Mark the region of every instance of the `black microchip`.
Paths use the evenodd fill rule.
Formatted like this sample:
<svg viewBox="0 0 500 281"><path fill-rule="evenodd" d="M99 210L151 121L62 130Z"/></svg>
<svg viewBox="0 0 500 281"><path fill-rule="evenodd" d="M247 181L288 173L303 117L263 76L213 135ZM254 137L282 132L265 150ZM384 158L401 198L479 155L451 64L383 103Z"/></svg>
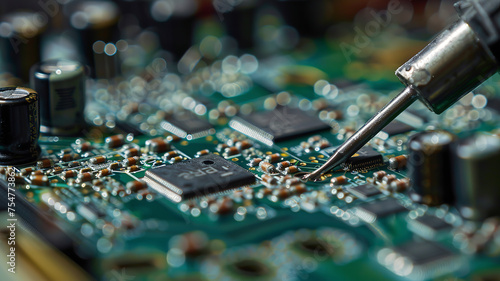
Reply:
<svg viewBox="0 0 500 281"><path fill-rule="evenodd" d="M217 155L211 154L170 165L152 169L147 171L144 179L152 188L176 202L186 199L203 196L210 194L223 192L231 189L249 185L255 182L255 176L251 173L243 168Z"/></svg>
<svg viewBox="0 0 500 281"><path fill-rule="evenodd" d="M434 242L428 241L412 241L405 244L398 246L394 248L394 252L407 259L411 261L413 265L418 266L429 264L447 258L454 256L453 252Z"/></svg>
<svg viewBox="0 0 500 281"><path fill-rule="evenodd" d="M357 186L348 188L349 192L353 194L355 196L361 199L366 199L383 193L374 186L370 184L364 184L366 185Z"/></svg>
<svg viewBox="0 0 500 281"><path fill-rule="evenodd" d="M388 198L388 199L377 201L370 203L365 204L358 206L355 210L355 214L364 221L369 223L373 223L378 218L384 217L401 212L405 211L407 209L400 204L396 199L392 198Z"/></svg>
<svg viewBox="0 0 500 281"><path fill-rule="evenodd" d="M451 224L448 223L442 219L435 216L429 215L426 214L413 220L409 220L409 229L423 237L431 239L435 237L438 232L451 228Z"/></svg>
<svg viewBox="0 0 500 281"><path fill-rule="evenodd" d="M394 120L385 127L384 128L381 132L385 132L389 137L392 136L408 132L414 130L415 128L409 125L399 121L395 120Z"/></svg>
<svg viewBox="0 0 500 281"><path fill-rule="evenodd" d="M359 151L346 161L344 162L343 166L350 170L366 170L375 168L379 166L383 165L383 158L381 154L370 147L366 146L359 150Z"/></svg>
<svg viewBox="0 0 500 281"><path fill-rule="evenodd" d="M215 131L210 123L206 120L199 117L192 112L183 110L172 114L167 116L161 124L162 128L182 138L187 138L188 140L203 137L215 133Z"/></svg>
<svg viewBox="0 0 500 281"><path fill-rule="evenodd" d="M329 125L323 122L317 117L299 109L285 106L280 106L271 111L256 112L246 116L235 117L230 123L231 128L239 131L268 145L271 145L275 142L292 139L296 137L308 134L330 129Z"/></svg>

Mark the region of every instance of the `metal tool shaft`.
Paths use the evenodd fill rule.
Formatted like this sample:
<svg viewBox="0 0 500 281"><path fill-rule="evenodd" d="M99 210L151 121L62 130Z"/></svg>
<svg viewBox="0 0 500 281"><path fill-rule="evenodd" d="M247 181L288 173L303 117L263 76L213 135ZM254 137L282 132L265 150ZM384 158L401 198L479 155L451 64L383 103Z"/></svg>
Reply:
<svg viewBox="0 0 500 281"><path fill-rule="evenodd" d="M375 115L361 128L336 150L334 154L319 168L313 172L304 176L303 179L314 180L318 179L322 174L346 161L350 157L354 154L376 135L380 131L416 100L418 96L417 94L411 86L409 86Z"/></svg>

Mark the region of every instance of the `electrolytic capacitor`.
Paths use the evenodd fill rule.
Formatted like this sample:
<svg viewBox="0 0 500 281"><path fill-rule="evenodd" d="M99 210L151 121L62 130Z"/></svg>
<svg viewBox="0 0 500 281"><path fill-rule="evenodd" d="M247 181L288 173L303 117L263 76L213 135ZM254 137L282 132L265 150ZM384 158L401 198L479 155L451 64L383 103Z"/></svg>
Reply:
<svg viewBox="0 0 500 281"><path fill-rule="evenodd" d="M191 46L193 37L196 18L196 14L198 7L197 1L193 0L156 0L151 2L150 11L151 17L153 21L152 25L161 36L159 37L162 48L172 53L179 60Z"/></svg>
<svg viewBox="0 0 500 281"><path fill-rule="evenodd" d="M454 198L452 187L451 146L456 138L452 133L441 130L422 132L413 136L408 143L409 156L407 161L408 171L408 175L411 180L414 193L411 194L411 198L415 201L430 205L437 205L445 203L453 203Z"/></svg>
<svg viewBox="0 0 500 281"><path fill-rule="evenodd" d="M29 72L31 66L40 61L41 39L41 34L45 31L47 24L47 20L42 20L43 18L33 12L16 12L4 16L0 18L0 68L7 72L11 73L26 82L29 80Z"/></svg>
<svg viewBox="0 0 500 281"><path fill-rule="evenodd" d="M96 41L111 42L116 41L118 36L118 22L120 18L120 14L118 6L114 3L110 1L75 1L68 4L68 7L66 13L69 19L71 25L77 33L76 36L80 42L81 53L82 53L86 64L90 66L92 76L95 77L96 66L94 60L94 51L93 46Z"/></svg>
<svg viewBox="0 0 500 281"><path fill-rule="evenodd" d="M485 219L488 217L500 215L500 181L497 179L500 171L500 138L494 136L484 135L476 135L459 142L455 147L454 152L454 169L453 174L455 178L454 185L456 197L456 206L464 218L476 220Z"/></svg>
<svg viewBox="0 0 500 281"><path fill-rule="evenodd" d="M39 120L39 99L37 93L32 89L20 87L10 87L6 88L0 88L0 164L7 165L23 164L35 161L40 156L40 148L38 144L39 131L40 127Z"/></svg>
<svg viewBox="0 0 500 281"><path fill-rule="evenodd" d="M77 62L68 60L50 60L34 65L31 70L31 86L38 92L40 100L41 133L63 135L73 135L79 133L84 126L85 86L85 71L83 65Z"/></svg>

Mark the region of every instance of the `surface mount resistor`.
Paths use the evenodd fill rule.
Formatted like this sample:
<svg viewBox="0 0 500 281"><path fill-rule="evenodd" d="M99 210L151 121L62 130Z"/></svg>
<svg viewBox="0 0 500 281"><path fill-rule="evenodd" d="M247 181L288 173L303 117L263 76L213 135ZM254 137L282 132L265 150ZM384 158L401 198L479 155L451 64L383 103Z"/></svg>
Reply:
<svg viewBox="0 0 500 281"><path fill-rule="evenodd" d="M101 164L105 163L107 159L106 158L105 156L97 156L95 157L94 157L89 160L91 164Z"/></svg>
<svg viewBox="0 0 500 281"><path fill-rule="evenodd" d="M339 177L335 177L331 179L331 183L334 185L342 185L348 182L348 178L345 176L337 176Z"/></svg>
<svg viewBox="0 0 500 281"><path fill-rule="evenodd" d="M106 145L110 148L114 148L121 147L124 143L124 136L120 134L118 135L116 135L108 137L105 140Z"/></svg>
<svg viewBox="0 0 500 281"><path fill-rule="evenodd" d="M164 139L160 138L154 138L156 139L151 139L146 141L145 145L146 149L146 152L151 153L162 153L167 151L171 149L171 147L169 143Z"/></svg>
<svg viewBox="0 0 500 281"><path fill-rule="evenodd" d="M272 163L261 161L263 162L260 162L259 166L263 172L268 173L276 173L277 171L277 170L274 165L270 164Z"/></svg>
<svg viewBox="0 0 500 281"><path fill-rule="evenodd" d="M401 155L399 156L393 157L389 159L389 167L392 169L398 170L403 168L406 167L408 157L405 155Z"/></svg>

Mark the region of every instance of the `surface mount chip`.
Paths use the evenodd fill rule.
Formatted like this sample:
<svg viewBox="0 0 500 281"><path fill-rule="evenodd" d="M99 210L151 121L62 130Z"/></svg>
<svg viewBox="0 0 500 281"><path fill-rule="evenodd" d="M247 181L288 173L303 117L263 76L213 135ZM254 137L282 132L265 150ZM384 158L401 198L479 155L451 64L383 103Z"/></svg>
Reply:
<svg viewBox="0 0 500 281"><path fill-rule="evenodd" d="M384 217L404 211L406 208L400 204L396 199L392 198L388 198L388 199L377 201L370 203L364 204L357 207L354 211L357 216L364 221L368 223L373 223L379 218Z"/></svg>
<svg viewBox="0 0 500 281"><path fill-rule="evenodd" d="M271 145L275 142L291 139L300 136L332 128L327 124L322 122L319 118L297 108L293 108L285 106L280 106L271 111L256 112L246 116L236 117L228 124L234 129L260 141L267 145Z"/></svg>
<svg viewBox="0 0 500 281"><path fill-rule="evenodd" d="M366 170L374 168L383 165L383 156L372 148L368 146L363 147L343 164L348 170Z"/></svg>
<svg viewBox="0 0 500 281"><path fill-rule="evenodd" d="M455 270L461 266L460 262L454 253L437 243L428 241L411 241L396 247L386 248L379 251L377 257L379 262L398 275L403 276L411 280L426 280ZM399 263L395 263L394 260L399 260Z"/></svg>
<svg viewBox="0 0 500 281"><path fill-rule="evenodd" d="M382 194L383 193L374 186L370 184L364 184L366 185L362 185L348 188L348 191L358 198L363 199L363 200L377 195Z"/></svg>
<svg viewBox="0 0 500 281"><path fill-rule="evenodd" d="M255 176L251 173L243 168L217 155L211 154L206 155L174 164L148 170L144 178L148 185L174 202L179 202L182 200L226 191L231 189L249 185L255 182Z"/></svg>
<svg viewBox="0 0 500 281"><path fill-rule="evenodd" d="M163 122L161 123L161 127L165 130L170 132L182 138L187 138L188 140L203 137L215 133L215 131L211 124L206 120L200 118L191 112L189 111L180 111L168 116L167 116Z"/></svg>
<svg viewBox="0 0 500 281"><path fill-rule="evenodd" d="M444 220L435 216L425 214L427 215L422 216L415 219L410 220L408 224L409 229L423 237L428 239L432 239L441 231L448 229L452 227L452 225L448 223Z"/></svg>

